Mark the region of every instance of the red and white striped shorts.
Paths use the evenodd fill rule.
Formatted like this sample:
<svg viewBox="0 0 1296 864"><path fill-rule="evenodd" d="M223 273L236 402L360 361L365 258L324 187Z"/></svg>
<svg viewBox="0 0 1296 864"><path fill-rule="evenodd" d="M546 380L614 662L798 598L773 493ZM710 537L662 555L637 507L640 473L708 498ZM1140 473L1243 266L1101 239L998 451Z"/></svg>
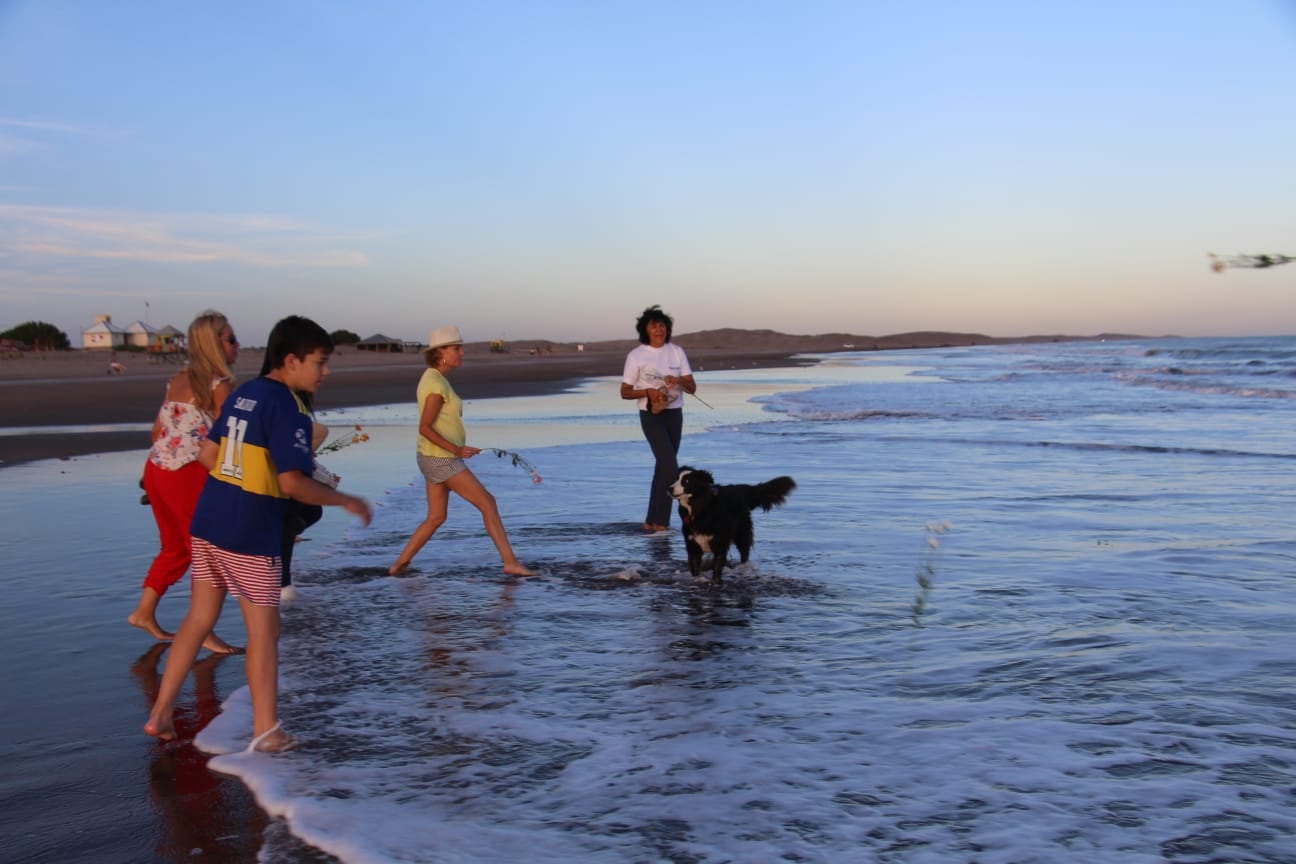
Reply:
<svg viewBox="0 0 1296 864"><path fill-rule="evenodd" d="M278 556L259 556L236 553L220 548L198 537L191 537L193 578L202 580L256 605L267 606L280 606L281 560Z"/></svg>

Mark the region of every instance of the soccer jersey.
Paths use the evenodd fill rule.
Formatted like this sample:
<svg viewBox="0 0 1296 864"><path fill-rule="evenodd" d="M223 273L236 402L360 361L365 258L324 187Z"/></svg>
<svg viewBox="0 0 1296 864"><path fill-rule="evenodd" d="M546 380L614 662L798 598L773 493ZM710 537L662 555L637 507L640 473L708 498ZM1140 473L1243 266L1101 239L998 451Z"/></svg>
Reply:
<svg viewBox="0 0 1296 864"><path fill-rule="evenodd" d="M310 476L315 468L311 448L312 420L308 410L285 384L263 376L239 386L226 401L207 438L220 445L219 457L207 480L195 511L190 533L222 549L246 555L280 556L287 495L279 487L278 474L297 469Z"/></svg>

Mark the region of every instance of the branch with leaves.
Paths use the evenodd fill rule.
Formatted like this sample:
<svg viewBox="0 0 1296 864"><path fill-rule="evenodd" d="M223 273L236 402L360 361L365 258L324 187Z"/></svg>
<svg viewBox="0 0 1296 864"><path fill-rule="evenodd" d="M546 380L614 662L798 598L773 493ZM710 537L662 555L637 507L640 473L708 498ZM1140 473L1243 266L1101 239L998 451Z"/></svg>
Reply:
<svg viewBox="0 0 1296 864"><path fill-rule="evenodd" d="M521 455L515 452L499 448L488 447L483 449L483 452L490 452L494 454L499 458L506 458L510 459L513 466L521 468L529 472L532 482L539 485L543 479L534 465Z"/></svg>
<svg viewBox="0 0 1296 864"><path fill-rule="evenodd" d="M652 369L643 369L643 375L653 381L661 382L662 384L666 383L664 377ZM694 392L683 391L705 406L714 410L714 406L709 404ZM669 384L667 393L670 394Z"/></svg>
<svg viewBox="0 0 1296 864"><path fill-rule="evenodd" d="M340 436L322 446L316 451L316 455L335 452L351 445L368 441L369 437L360 424L356 424L350 434Z"/></svg>

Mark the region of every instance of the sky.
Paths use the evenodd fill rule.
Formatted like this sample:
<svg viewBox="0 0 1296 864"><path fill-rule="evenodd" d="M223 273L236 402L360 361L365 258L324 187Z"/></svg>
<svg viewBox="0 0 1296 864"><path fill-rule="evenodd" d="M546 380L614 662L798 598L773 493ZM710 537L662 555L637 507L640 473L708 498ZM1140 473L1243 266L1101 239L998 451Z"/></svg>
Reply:
<svg viewBox="0 0 1296 864"><path fill-rule="evenodd" d="M1296 266L1211 273L1206 253L1296 253L1296 0L878 1L871 0L347 2L0 0L0 331L32 319L56 324L76 345L97 314L181 328L207 307L225 311L246 344L258 345L278 317L303 313L328 328L419 342L433 326L458 324L468 339L630 339L643 307L660 303L681 333L723 327L876 335L940 329L1008 337L1037 334L1260 335L1296 333Z"/></svg>

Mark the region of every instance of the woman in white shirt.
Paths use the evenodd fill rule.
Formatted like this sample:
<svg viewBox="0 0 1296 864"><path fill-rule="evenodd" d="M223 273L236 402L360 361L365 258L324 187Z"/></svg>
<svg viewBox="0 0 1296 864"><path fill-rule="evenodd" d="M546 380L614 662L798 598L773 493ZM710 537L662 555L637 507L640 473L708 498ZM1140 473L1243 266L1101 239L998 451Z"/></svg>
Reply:
<svg viewBox="0 0 1296 864"><path fill-rule="evenodd" d="M696 384L684 350L671 342L673 319L655 305L644 310L635 325L641 344L627 354L620 391L622 399L637 400L641 427L655 459L655 466L643 530L648 534L668 530L672 503L668 487L675 481L678 471L677 456L682 435L683 393L696 393Z"/></svg>

